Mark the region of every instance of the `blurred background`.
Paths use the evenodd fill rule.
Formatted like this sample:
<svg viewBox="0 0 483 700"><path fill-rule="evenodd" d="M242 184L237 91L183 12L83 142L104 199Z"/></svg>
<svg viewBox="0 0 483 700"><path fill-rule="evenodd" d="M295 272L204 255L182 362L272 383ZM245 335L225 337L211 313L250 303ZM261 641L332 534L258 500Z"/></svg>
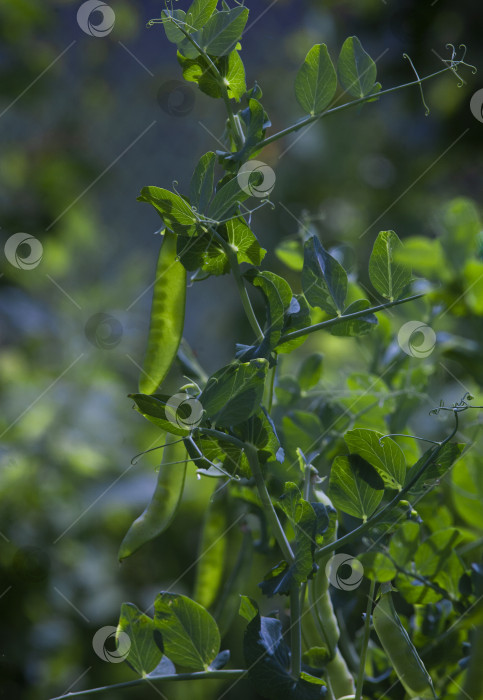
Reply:
<svg viewBox="0 0 483 700"><path fill-rule="evenodd" d="M38 700L73 690L132 679L130 669L103 661L92 651L92 634L103 625L116 625L121 602L129 600L146 609L161 588L189 594L194 572L183 573L196 556L199 525L213 484L190 477L176 524L176 549L172 529L121 566L117 560L118 546L128 527L149 501L155 480L156 454L132 466L133 455L162 441L154 428L133 411L127 394L136 390L148 327L152 283L160 240L155 234L161 223L154 210L135 201L143 185L154 185L186 191L194 164L204 152L216 149L225 123L221 105L192 87L178 91L181 74L174 49L159 26L145 28L148 20L161 14L159 1L110 0L116 23L104 37L89 36L77 23L78 1L2 0L0 7L0 234L2 242L0 313L0 439L0 698ZM437 236L442 205L458 195L478 200L482 191L481 149L483 126L469 110L471 95L482 86L483 17L471 0L396 2L380 0L259 0L246 2L251 13L242 48L249 87L256 79L264 91L263 103L276 131L303 117L294 97L293 78L311 45L326 42L334 60L345 38L356 33L375 61L383 88L414 80L414 72L402 53L408 53L421 76L437 71L451 54L445 43L468 45L467 61L481 68L478 75L462 67L463 84L450 72L423 84L431 115L427 116L417 88L391 93L378 102L332 116L267 148L262 157L276 172L275 208L255 214L252 225L263 246L272 251L277 243L296 234L301 224L315 226L326 246L348 245L353 264L364 270L378 230L393 229L401 236ZM222 277L189 287L185 335L207 373L232 360L235 342L251 341L232 280ZM313 336L303 352L338 350L324 371L335 387L341 374L358 368L365 342ZM21 232L42 242L30 270L17 268L2 252L9 237ZM269 251L263 265L285 276L297 287L298 276ZM199 687L170 688L170 697L207 697ZM438 399L456 384L449 374L441 376ZM247 697L243 682L226 697ZM156 690L147 689L142 697L156 697ZM182 379L172 376L173 391Z"/></svg>

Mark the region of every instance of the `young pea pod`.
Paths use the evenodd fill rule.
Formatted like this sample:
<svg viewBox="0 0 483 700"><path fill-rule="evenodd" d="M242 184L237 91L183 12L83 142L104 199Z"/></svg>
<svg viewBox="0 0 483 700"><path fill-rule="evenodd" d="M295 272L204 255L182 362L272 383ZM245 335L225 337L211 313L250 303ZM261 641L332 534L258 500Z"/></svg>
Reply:
<svg viewBox="0 0 483 700"><path fill-rule="evenodd" d="M431 678L426 669L397 614L392 600L390 584L381 584L381 596L373 611L373 624L380 642L401 683L411 698L432 699L436 698Z"/></svg>
<svg viewBox="0 0 483 700"><path fill-rule="evenodd" d="M152 306L148 344L143 371L140 378L139 385L140 392L144 394L153 394L166 376L176 356L183 332L186 296L186 270L177 257L177 236L166 230L157 265Z"/></svg>
<svg viewBox="0 0 483 700"><path fill-rule="evenodd" d="M120 561L130 556L138 550L142 545L158 536L168 527L174 517L182 497L187 466L186 462L173 464L185 459L186 455L183 443L168 441L163 452L163 461L159 469L156 487L150 503L142 514L132 524L121 544L118 556Z"/></svg>

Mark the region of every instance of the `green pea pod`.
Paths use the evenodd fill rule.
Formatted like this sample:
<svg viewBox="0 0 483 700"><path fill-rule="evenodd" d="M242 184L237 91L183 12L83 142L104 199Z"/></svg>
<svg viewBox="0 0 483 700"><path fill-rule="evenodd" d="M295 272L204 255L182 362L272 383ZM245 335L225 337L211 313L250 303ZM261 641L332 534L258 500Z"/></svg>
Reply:
<svg viewBox="0 0 483 700"><path fill-rule="evenodd" d="M381 588L381 596L373 612L373 624L380 642L401 683L411 698L418 698L431 699L436 698L431 678L426 669L398 616L395 610L391 594L391 585L382 583Z"/></svg>
<svg viewBox="0 0 483 700"><path fill-rule="evenodd" d="M225 564L227 540L226 534L227 528L227 506L225 498L219 496L215 493L206 512L199 550L199 557L193 597L195 601L207 608L211 606L217 598L223 579Z"/></svg>
<svg viewBox="0 0 483 700"><path fill-rule="evenodd" d="M177 235L165 230L164 239L158 259L152 305L148 345L143 370L139 382L139 391L144 394L153 394L166 376L176 356L183 332L186 296L186 270L177 257Z"/></svg>
<svg viewBox="0 0 483 700"><path fill-rule="evenodd" d="M182 460L186 457L184 445L178 442L171 442L168 435L168 442L163 452L163 461L159 469L156 487L150 503L142 514L132 524L121 544L118 556L120 561L130 556L138 550L142 545L158 536L168 527L174 517L182 497L187 466L186 462L173 464Z"/></svg>

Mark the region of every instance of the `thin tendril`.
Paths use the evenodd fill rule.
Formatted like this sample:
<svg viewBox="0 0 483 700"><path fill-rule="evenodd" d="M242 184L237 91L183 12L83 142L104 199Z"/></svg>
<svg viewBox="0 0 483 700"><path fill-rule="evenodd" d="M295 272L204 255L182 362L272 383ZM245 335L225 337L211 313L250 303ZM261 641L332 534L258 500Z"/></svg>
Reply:
<svg viewBox="0 0 483 700"><path fill-rule="evenodd" d="M408 60L415 74L418 81L418 84L422 101L425 108L425 116L429 116L430 110L425 100L421 80L419 75L411 59L407 53L403 53L403 57Z"/></svg>

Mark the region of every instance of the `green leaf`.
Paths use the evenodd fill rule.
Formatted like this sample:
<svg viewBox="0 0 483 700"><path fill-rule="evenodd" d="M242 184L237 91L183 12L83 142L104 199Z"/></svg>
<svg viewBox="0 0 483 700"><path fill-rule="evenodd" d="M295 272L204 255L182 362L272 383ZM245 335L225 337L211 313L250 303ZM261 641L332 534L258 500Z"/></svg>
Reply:
<svg viewBox="0 0 483 700"><path fill-rule="evenodd" d="M302 285L305 297L311 306L320 308L330 314L342 315L347 289L347 274L338 261L325 250L316 236L313 236L306 241L304 249L304 265L302 273Z"/></svg>
<svg viewBox="0 0 483 700"><path fill-rule="evenodd" d="M252 599L244 595L240 595L240 603L239 612L240 616L249 622L258 614L258 608L256 602Z"/></svg>
<svg viewBox="0 0 483 700"><path fill-rule="evenodd" d="M394 231L381 231L378 235L373 248L369 263L369 275L371 282L376 290L385 297L391 301L398 299L411 281L411 271L405 266L395 261L395 256L402 247L402 243Z"/></svg>
<svg viewBox="0 0 483 700"><path fill-rule="evenodd" d="M477 248L477 238L481 228L481 223L478 211L473 201L460 197L449 202L444 208L442 214L443 231L440 240L446 255L445 256L449 264L454 270L459 271L464 267L468 260L475 255Z"/></svg>
<svg viewBox="0 0 483 700"><path fill-rule="evenodd" d="M451 474L452 486L451 496L458 514L471 526L478 529L483 530L483 470L481 466L479 458L469 451L458 463L457 468L453 469Z"/></svg>
<svg viewBox="0 0 483 700"><path fill-rule="evenodd" d="M128 646L127 637L130 643L129 651L123 659L141 676L145 676L155 669L160 662L163 655L156 645L153 636L155 625L153 619L142 613L133 603L122 603L120 617L116 633L116 638L118 645L118 654L122 651L124 646Z"/></svg>
<svg viewBox="0 0 483 700"><path fill-rule="evenodd" d="M268 361L260 358L246 363L236 362L220 369L210 377L199 399L210 420L222 426L235 425L247 419L259 410L262 399L265 379L268 368Z"/></svg>
<svg viewBox="0 0 483 700"><path fill-rule="evenodd" d="M255 266L259 266L266 254L266 250L261 247L254 233L253 233L243 217L238 217L230 220L226 223L227 237L229 242L236 254L239 265L245 262Z"/></svg>
<svg viewBox="0 0 483 700"><path fill-rule="evenodd" d="M441 478L452 466L459 457L464 449L465 445L461 443L446 443L439 452L437 456L429 465L413 487L408 491L408 498L414 497L420 495L429 489L429 487L438 482ZM422 456L408 471L406 477L406 484L410 481L419 470L435 447L428 449Z"/></svg>
<svg viewBox="0 0 483 700"><path fill-rule="evenodd" d="M267 302L267 314L264 334L270 348L274 348L277 344L281 336L282 329L284 325L284 316L285 312L289 307L292 297L292 292L289 284L281 277L271 272L267 271L261 272L252 268L243 275L253 285L260 288L264 295Z"/></svg>
<svg viewBox="0 0 483 700"><path fill-rule="evenodd" d="M162 653L155 644L153 636L154 628L154 622L151 618L144 614L133 603L122 603L120 617L115 636L117 648L115 655L118 659L122 657L139 676L145 677L159 665L162 657Z"/></svg>
<svg viewBox="0 0 483 700"><path fill-rule="evenodd" d="M436 577L446 567L446 563L456 547L460 544L462 537L460 533L456 528L451 527L439 531L428 537L419 547L415 555L414 560L416 571L422 575L432 578Z"/></svg>
<svg viewBox="0 0 483 700"><path fill-rule="evenodd" d="M166 592L161 592L156 598L154 603L155 641L175 664L192 671L206 671L218 654L220 647L220 634L215 621L204 607L185 596Z"/></svg>
<svg viewBox="0 0 483 700"><path fill-rule="evenodd" d="M337 87L337 75L325 44L317 44L312 47L308 53L303 64L296 77L295 84L295 89L297 100L304 111L313 116L323 110L331 102Z"/></svg>
<svg viewBox="0 0 483 700"><path fill-rule="evenodd" d="M227 541L226 534L228 525L227 512L227 505L225 499L218 497L214 494L211 499L204 518L203 528L199 548L199 555L193 597L198 603L208 608L216 601L223 582L224 566L227 549Z"/></svg>
<svg viewBox="0 0 483 700"><path fill-rule="evenodd" d="M349 319L334 326L329 328L329 332L335 336L359 337L368 333L378 324L377 317L371 312L366 315L353 319ZM372 306L369 301L365 299L360 299L350 304L343 312L342 317L349 314L361 311L364 309L368 309Z"/></svg>
<svg viewBox="0 0 483 700"><path fill-rule="evenodd" d="M237 177L236 176L221 186L215 195L208 210L208 217L216 221L220 221L235 214L239 206L239 204L249 198L250 194L240 188Z"/></svg>
<svg viewBox="0 0 483 700"><path fill-rule="evenodd" d="M207 22L213 14L219 1L217 0L194 0L186 14L187 30L196 29L201 29Z"/></svg>
<svg viewBox="0 0 483 700"><path fill-rule="evenodd" d="M213 193L214 181L214 171L216 160L216 156L214 152L208 152L201 157L196 167L191 180L190 191L190 199L192 206L196 208L199 213L203 214L207 209Z"/></svg>
<svg viewBox="0 0 483 700"><path fill-rule="evenodd" d="M366 481L356 474L352 468L348 457L344 456L338 456L334 461L331 469L329 485L329 496L336 507L340 510L348 514L361 519L365 522L377 508L383 496L383 490L376 490L370 486Z"/></svg>
<svg viewBox="0 0 483 700"><path fill-rule="evenodd" d="M192 235L196 233L197 227L197 219L190 205L180 196L165 189L153 186L143 187L140 195L136 200L152 204L160 214L167 228L178 234Z"/></svg>
<svg viewBox="0 0 483 700"><path fill-rule="evenodd" d="M308 681L304 678L294 680L289 673L290 661L289 649L283 638L281 621L272 618L262 617L257 613L247 626L244 638L244 654L249 676L253 686L262 697L272 700L318 700L326 696L326 687Z"/></svg>
<svg viewBox="0 0 483 700"><path fill-rule="evenodd" d="M303 295L293 295L289 308L286 310L284 324L282 331L282 336L296 330L300 330L309 326L311 321L310 316L310 309ZM307 336L301 336L301 337L281 343L277 347L277 353L288 353L300 346L305 342Z"/></svg>
<svg viewBox="0 0 483 700"><path fill-rule="evenodd" d="M263 107L256 99L251 98L248 103L248 107L240 113L245 129L245 144L239 155L241 160L246 161L256 153L252 150L264 137L266 129L270 123Z"/></svg>
<svg viewBox="0 0 483 700"><path fill-rule="evenodd" d="M249 12L247 8L240 7L236 7L230 10L217 12L213 14L203 29L200 36L197 34L195 38L201 46L204 51L211 56L222 56L228 54L234 49L242 34L248 19Z"/></svg>
<svg viewBox="0 0 483 700"><path fill-rule="evenodd" d="M380 445L379 440L382 436L382 434L372 430L364 429L349 430L345 435L344 439L350 451L359 455L369 462L379 473L387 486L390 488L401 490L404 484L406 472L406 464L404 453L395 441L390 438L385 438Z"/></svg>
<svg viewBox="0 0 483 700"><path fill-rule="evenodd" d="M210 466L209 462L221 466L225 472L234 475L241 475L250 479L251 473L246 456L240 448L227 440L217 437L199 435L195 437L192 437L190 441L186 441L186 448L196 467L208 470ZM200 457L200 453L203 455L204 459L210 461L205 463ZM196 445L198 451L193 448L192 440ZM223 474L219 470L217 476L221 477Z"/></svg>
<svg viewBox="0 0 483 700"><path fill-rule="evenodd" d="M317 385L322 375L323 363L323 355L318 352L306 357L300 368L298 374L298 379L301 390L307 391Z"/></svg>
<svg viewBox="0 0 483 700"><path fill-rule="evenodd" d="M183 443L168 442L163 451L163 459L158 472L156 487L150 503L145 510L132 524L121 544L118 556L120 561L132 555L143 545L156 537L166 530L171 523L177 511L182 497L186 471L186 463L175 463L184 459L186 455Z"/></svg>
<svg viewBox="0 0 483 700"><path fill-rule="evenodd" d="M283 416L282 421L282 429L284 438L283 442L289 455L290 460L294 459L296 455L296 449L300 448L306 456L312 452L316 451L321 441L323 432L321 423L318 417L312 412L298 410L294 410Z"/></svg>
<svg viewBox="0 0 483 700"><path fill-rule="evenodd" d="M275 252L276 256L289 268L296 271L301 271L303 268L303 247L301 241L292 239L286 239L277 245Z"/></svg>
<svg viewBox="0 0 483 700"><path fill-rule="evenodd" d="M228 57L228 67L226 73L223 77L227 86L229 97L233 98L239 102L247 90L245 68L242 60L237 50L233 50Z"/></svg>
<svg viewBox="0 0 483 700"><path fill-rule="evenodd" d="M263 407L256 415L252 416L250 422L246 421L239 426L236 433L242 441L250 442L257 447L259 461L263 464L270 462L277 461L283 464L284 458L284 451L281 446L273 421Z"/></svg>
<svg viewBox="0 0 483 700"><path fill-rule="evenodd" d="M171 42L177 44L185 40L185 36L170 18L172 18L178 22L185 24L186 20L186 13L181 9L173 10L163 9L162 14L163 24L167 39Z"/></svg>
<svg viewBox="0 0 483 700"><path fill-rule="evenodd" d="M375 63L369 55L363 48L358 38L354 36L346 39L341 50L338 61L338 74L341 85L352 97L359 98L364 97L374 91L376 79L377 71Z"/></svg>
<svg viewBox="0 0 483 700"><path fill-rule="evenodd" d="M194 237L182 236L178 235L177 248L178 258L186 270L195 271L199 270L208 275L222 275L228 273L230 269L229 262L225 251L219 241L215 239L208 233Z"/></svg>
<svg viewBox="0 0 483 700"><path fill-rule="evenodd" d="M164 380L175 359L182 336L184 324L186 293L186 270L177 258L176 241L176 236L166 230L158 261L152 303L148 344L142 372L139 382L140 393L152 394Z"/></svg>
<svg viewBox="0 0 483 700"><path fill-rule="evenodd" d="M389 549L390 556L399 566L405 568L412 561L419 546L420 534L420 527L418 523L411 521L406 521L401 524L391 538Z"/></svg>
<svg viewBox="0 0 483 700"><path fill-rule="evenodd" d="M129 398L132 398L135 403L136 410L147 419L162 430L175 435L186 436L190 431L189 427L182 427L182 422L179 418L189 418L192 410L187 406L180 406L175 412L168 403L171 397L166 395L156 394L152 395L138 394L128 394Z"/></svg>
<svg viewBox="0 0 483 700"><path fill-rule="evenodd" d="M364 576L372 580L380 582L388 582L394 579L396 575L396 569L390 558L381 552L372 551L361 554L358 558L364 569Z"/></svg>

